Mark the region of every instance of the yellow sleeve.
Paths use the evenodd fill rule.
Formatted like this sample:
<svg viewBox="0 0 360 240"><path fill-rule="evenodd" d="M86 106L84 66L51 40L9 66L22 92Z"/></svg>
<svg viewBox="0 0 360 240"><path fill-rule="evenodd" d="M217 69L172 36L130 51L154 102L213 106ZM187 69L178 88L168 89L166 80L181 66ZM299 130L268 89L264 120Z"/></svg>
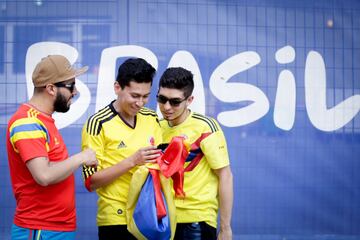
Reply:
<svg viewBox="0 0 360 240"><path fill-rule="evenodd" d="M225 137L222 131L219 126L219 131L214 132L207 137L200 143L200 147L205 157L209 164L212 169L217 169L222 168L229 165L229 158L226 141Z"/></svg>
<svg viewBox="0 0 360 240"><path fill-rule="evenodd" d="M96 168L83 165L83 174L84 180L85 180L92 175L97 171L101 169L102 164L101 163L101 159L103 159L104 145L104 143L102 131L98 134L91 134L91 132L88 132L87 129L88 121L87 121L84 126L82 130L82 142L81 146L82 150L84 150L88 148L90 148L96 152L96 156L98 160L98 165Z"/></svg>

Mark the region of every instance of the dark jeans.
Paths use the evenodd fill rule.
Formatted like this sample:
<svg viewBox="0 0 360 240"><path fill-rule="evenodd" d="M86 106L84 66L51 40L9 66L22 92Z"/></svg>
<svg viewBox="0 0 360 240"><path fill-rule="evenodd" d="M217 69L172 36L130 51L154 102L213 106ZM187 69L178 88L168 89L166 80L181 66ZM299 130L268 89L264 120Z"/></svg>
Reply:
<svg viewBox="0 0 360 240"><path fill-rule="evenodd" d="M127 226L125 225L112 225L110 226L99 226L98 229L98 234L99 240L117 240L121 239L128 240L136 240L136 238L127 230Z"/></svg>
<svg viewBox="0 0 360 240"><path fill-rule="evenodd" d="M216 235L216 228L213 227L209 225L204 222L196 222L194 223L178 223L176 229L174 240L216 240L217 236Z"/></svg>

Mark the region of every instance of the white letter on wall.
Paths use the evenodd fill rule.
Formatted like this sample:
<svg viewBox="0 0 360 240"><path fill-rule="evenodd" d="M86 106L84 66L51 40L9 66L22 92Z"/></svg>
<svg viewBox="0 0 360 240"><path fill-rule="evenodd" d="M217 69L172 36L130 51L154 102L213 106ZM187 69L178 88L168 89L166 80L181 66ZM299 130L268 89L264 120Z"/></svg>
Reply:
<svg viewBox="0 0 360 240"><path fill-rule="evenodd" d="M307 57L305 69L305 100L308 117L313 125L317 128L323 131L333 131L342 127L352 120L359 111L360 109L360 95L355 95L348 98L330 109L327 109L326 102L326 70L324 61L322 57L318 52L310 51Z"/></svg>
<svg viewBox="0 0 360 240"><path fill-rule="evenodd" d="M278 78L278 84L276 94L274 109L274 114L273 116L275 125L281 129L289 131L293 127L295 119L296 101L296 87L295 78L292 72L286 69L281 71ZM290 46L285 46L277 51L275 55L276 61L281 64L287 64L293 62L295 58L295 50Z"/></svg>
<svg viewBox="0 0 360 240"><path fill-rule="evenodd" d="M211 76L209 85L212 92L218 99L224 102L231 102L250 101L254 102L247 106L237 110L222 112L217 116L220 123L228 127L242 126L255 121L264 116L269 111L269 102L265 94L258 88L250 84L244 83L234 83L228 82L231 77L252 67L260 63L260 56L255 52L250 51L238 54L226 60L216 68Z"/></svg>

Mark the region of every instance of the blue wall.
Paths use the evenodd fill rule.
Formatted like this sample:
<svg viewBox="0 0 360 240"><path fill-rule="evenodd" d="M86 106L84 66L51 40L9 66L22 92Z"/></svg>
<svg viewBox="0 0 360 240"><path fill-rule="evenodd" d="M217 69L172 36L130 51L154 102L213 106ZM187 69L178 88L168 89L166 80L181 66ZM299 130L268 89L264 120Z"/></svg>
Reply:
<svg viewBox="0 0 360 240"><path fill-rule="evenodd" d="M198 103L204 106L205 113L219 120L227 138L234 179L234 205L232 225L235 239L259 240L264 239L332 239L337 240L360 239L360 157L360 12L360 2L355 0L283 1L279 0L197 1L150 0L134 1L103 1L81 0L76 1L36 0L0 1L0 137L0 189L0 239L8 239L15 206L11 188L5 145L5 132L7 121L19 105L28 99L26 75L27 56L31 58L29 47L46 42L62 43L74 48L79 53L75 64L91 66L89 72L79 78L91 94L90 103L82 107L84 113L61 130L71 155L80 150L80 133L83 122L97 110L97 97L103 94L98 86L105 49L121 46L137 45L151 51L156 57L158 69L149 107L156 109L155 93L158 79L172 61L174 54L181 50L190 53L194 62L191 66L199 69L204 99ZM78 221L78 239L97 239L96 219L96 194L87 192L83 186L80 171L76 171L76 190ZM225 79L217 79L215 72L223 65L226 73L238 69ZM244 86L238 83L250 84L259 95L243 92ZM321 76L311 68L325 72L326 85L319 87ZM244 111L222 118L221 114L239 109ZM179 56L177 64L188 66L188 60ZM242 62L252 66L240 72ZM232 57L238 57L233 66L227 62ZM112 64L117 65L124 61L122 56ZM285 71L287 75L280 82L279 77ZM128 47L125 54L135 53ZM321 90L325 90L325 98L321 98ZM115 79L115 72L107 72L111 76ZM291 98L295 101L292 109ZM260 111L255 115L251 110ZM84 96L80 93L79 101ZM325 108L321 104L325 100ZM343 104L346 99L349 104Z"/></svg>

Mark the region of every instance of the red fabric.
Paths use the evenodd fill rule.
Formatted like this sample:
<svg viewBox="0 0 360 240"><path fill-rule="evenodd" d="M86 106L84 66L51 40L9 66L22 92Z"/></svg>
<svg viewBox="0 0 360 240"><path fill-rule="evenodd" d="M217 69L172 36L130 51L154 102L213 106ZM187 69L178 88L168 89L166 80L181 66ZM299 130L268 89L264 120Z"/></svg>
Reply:
<svg viewBox="0 0 360 240"><path fill-rule="evenodd" d="M159 220L166 216L167 214L165 204L163 200L161 189L160 177L159 176L159 171L154 169L149 169L149 171L152 176L153 180L153 184L155 192L155 197L157 213L157 219Z"/></svg>
<svg viewBox="0 0 360 240"><path fill-rule="evenodd" d="M203 157L203 153L201 151L190 163L185 169L184 171L186 172L191 171L197 166L199 162L202 158ZM200 145L201 141L210 135L212 133L202 133L200 137L191 145L191 147L190 151L200 149Z"/></svg>
<svg viewBox="0 0 360 240"><path fill-rule="evenodd" d="M183 189L184 181L184 171L183 169L177 172L173 175L171 177L173 181L173 188L175 192L176 197L181 198L185 198L186 195Z"/></svg>
<svg viewBox="0 0 360 240"><path fill-rule="evenodd" d="M72 175L60 182L46 187L43 187L36 183L26 165L26 162L36 157L48 157L49 161L56 162L62 161L68 158L68 152L61 136L54 123L54 119L49 116L39 112L26 105L22 105L10 120L7 131L7 146L8 158L13 190L16 201L16 210L14 219L14 223L21 227L33 229L40 229L60 231L74 231L76 227L75 194L74 176ZM16 153L10 141L9 127L18 119L26 118L29 112L33 114L37 112L36 116L45 126L49 136L49 151L46 150L44 138L23 139L15 142L14 145L20 153Z"/></svg>
<svg viewBox="0 0 360 240"><path fill-rule="evenodd" d="M178 136L172 138L172 139L165 151L163 155L157 159L160 169L162 173L166 178L171 177L173 180L173 186L175 193L176 197L184 198L186 194L183 190L184 180L184 172L191 171L198 165L204 154L200 151L194 159L190 163L184 170L185 161L189 154L184 143L184 137ZM204 133L193 143L192 143L190 151L193 150L200 150L200 142L212 133Z"/></svg>
<svg viewBox="0 0 360 240"><path fill-rule="evenodd" d="M158 158L157 161L160 167L160 169L163 175L168 178L174 174L182 169L185 162L186 156L187 158L188 153L183 143L184 139L183 137L174 137L169 144L161 158Z"/></svg>
<svg viewBox="0 0 360 240"><path fill-rule="evenodd" d="M85 179L85 185L86 189L90 192L92 192L91 185L91 176L89 176L89 177Z"/></svg>

